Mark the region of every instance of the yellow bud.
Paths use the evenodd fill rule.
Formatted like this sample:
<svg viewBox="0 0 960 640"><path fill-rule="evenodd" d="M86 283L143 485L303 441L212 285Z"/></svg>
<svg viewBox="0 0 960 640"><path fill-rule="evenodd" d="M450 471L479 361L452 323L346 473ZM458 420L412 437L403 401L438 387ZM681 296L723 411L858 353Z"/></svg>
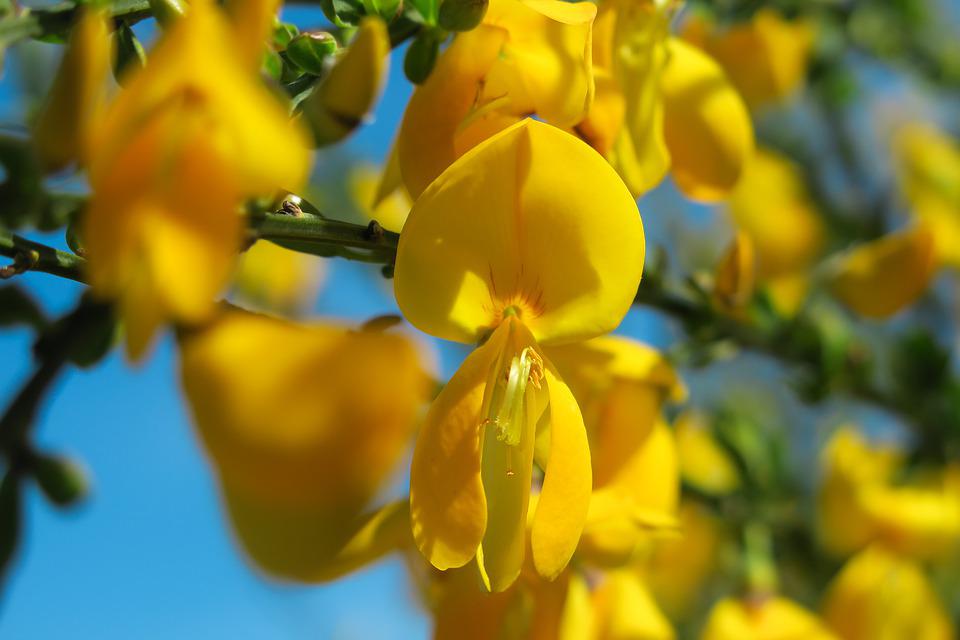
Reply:
<svg viewBox="0 0 960 640"><path fill-rule="evenodd" d="M96 10L85 8L71 31L65 52L52 87L34 128L34 140L42 163L48 171L57 171L76 161L85 161L91 128L102 115L112 60L112 41L105 17Z"/></svg>
<svg viewBox="0 0 960 640"><path fill-rule="evenodd" d="M714 439L703 416L691 411L686 411L676 419L676 435L681 474L684 480L703 492L715 495L724 495L736 490L740 485L740 478L736 465L727 452Z"/></svg>
<svg viewBox="0 0 960 640"><path fill-rule="evenodd" d="M756 599L741 599L727 598L720 601L713 607L700 640L832 640L836 637L827 630L816 616L790 600L775 595Z"/></svg>
<svg viewBox="0 0 960 640"><path fill-rule="evenodd" d="M715 275L714 300L721 309L732 311L741 309L748 304L754 293L756 269L755 255L753 242L748 234L742 231L738 231L731 245L717 266Z"/></svg>
<svg viewBox="0 0 960 640"><path fill-rule="evenodd" d="M306 309L315 299L325 275L326 263L322 259L283 248L267 241L259 241L241 255L234 278L235 288L243 300L267 311L275 311L295 314Z"/></svg>
<svg viewBox="0 0 960 640"><path fill-rule="evenodd" d="M354 40L321 81L314 93L303 102L303 111L311 127L317 146L323 146L333 144L343 140L358 127L373 108L381 93L388 70L390 43L385 23L377 17L367 17L362 21Z"/></svg>
<svg viewBox="0 0 960 640"><path fill-rule="evenodd" d="M935 270L933 235L927 227L921 225L883 237L856 247L840 257L830 276L830 284L833 294L850 309L866 317L880 319L891 316L916 301L926 290Z"/></svg>

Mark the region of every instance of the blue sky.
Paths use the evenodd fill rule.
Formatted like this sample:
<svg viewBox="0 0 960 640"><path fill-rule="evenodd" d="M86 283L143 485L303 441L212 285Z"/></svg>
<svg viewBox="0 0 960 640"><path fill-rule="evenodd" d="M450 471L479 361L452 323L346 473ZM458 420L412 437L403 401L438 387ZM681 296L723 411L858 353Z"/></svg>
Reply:
<svg viewBox="0 0 960 640"><path fill-rule="evenodd" d="M179 387L173 343L167 334L142 366L132 369L117 351L91 371L70 370L59 382L42 411L36 434L42 450L69 454L83 463L92 479L92 492L82 505L68 510L54 510L32 487L28 496L23 548L0 601L0 638L51 638L274 638L397 639L429 636L429 619L417 606L401 560L393 558L331 585L307 587L280 585L261 578L240 556L222 513L213 479L189 424ZM376 270L343 261L334 261L316 308L317 315L361 321L376 314L395 311L395 305ZM375 119L348 143L352 155L379 162L385 154L410 91L397 58ZM30 371L29 352L32 337L26 329L0 332L0 401L5 406ZM52 315L70 309L83 287L45 274L26 274L19 279ZM0 85L0 111L7 126L17 117L17 73L9 62ZM667 335L647 317L635 312L623 325L626 333L663 342ZM323 18L316 12L301 10L287 17L304 26L319 24ZM442 370L452 372L464 350L442 348Z"/></svg>

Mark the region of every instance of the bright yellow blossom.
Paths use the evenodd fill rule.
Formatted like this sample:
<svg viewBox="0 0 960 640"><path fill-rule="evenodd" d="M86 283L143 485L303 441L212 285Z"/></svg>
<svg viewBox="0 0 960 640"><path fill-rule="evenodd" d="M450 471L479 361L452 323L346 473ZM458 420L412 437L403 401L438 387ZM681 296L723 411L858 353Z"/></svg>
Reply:
<svg viewBox="0 0 960 640"><path fill-rule="evenodd" d="M767 289L778 309L785 314L794 314L806 296L810 271L818 259L825 241L825 229L806 187L800 170L786 158L770 150L758 149L749 163L729 202L728 211L737 229L747 235L752 241L756 263L757 286Z"/></svg>
<svg viewBox="0 0 960 640"><path fill-rule="evenodd" d="M113 51L112 40L105 15L91 7L80 8L78 21L71 31L65 52L48 97L34 127L34 140L40 160L46 169L53 171L62 169L72 162L84 161L89 148L89 136L93 126L103 114Z"/></svg>
<svg viewBox="0 0 960 640"><path fill-rule="evenodd" d="M295 315L303 310L314 301L326 274L326 263L320 258L286 249L268 241L258 241L241 255L234 277L236 290L242 300L266 311L274 311Z"/></svg>
<svg viewBox="0 0 960 640"><path fill-rule="evenodd" d="M934 238L930 229L922 224L902 231L892 233L880 238L855 247L839 257L829 275L830 287L834 295L849 308L863 316L878 319L886 318L914 303L926 290L935 272Z"/></svg>
<svg viewBox="0 0 960 640"><path fill-rule="evenodd" d="M608 572L592 595L594 608L595 630L592 637L598 640L673 640L676 635L670 623L660 610L646 585L637 572L627 569Z"/></svg>
<svg viewBox="0 0 960 640"><path fill-rule="evenodd" d="M676 419L676 436L682 479L703 493L714 495L723 495L731 493L740 487L741 479L736 465L728 452L720 446L712 434L704 416L695 412L686 411Z"/></svg>
<svg viewBox="0 0 960 640"><path fill-rule="evenodd" d="M700 640L833 640L835 637L816 616L792 601L778 596L761 596L754 599L748 598L725 598L713 606Z"/></svg>
<svg viewBox="0 0 960 640"><path fill-rule="evenodd" d="M756 275L756 256L753 240L746 232L740 230L735 233L733 241L717 265L713 293L714 300L719 308L728 312L736 313L749 303L754 294Z"/></svg>
<svg viewBox="0 0 960 640"><path fill-rule="evenodd" d="M823 617L839 637L845 640L950 640L955 636L952 623L936 593L920 566L879 546L875 546L864 550L848 561L829 587L823 607Z"/></svg>
<svg viewBox="0 0 960 640"><path fill-rule="evenodd" d="M361 214L370 220L376 220L384 229L400 233L412 206L412 201L405 188L391 177L391 172L399 171L395 154L391 154L390 160L382 176L373 166L362 165L353 170L349 177L349 186L351 195ZM379 191L382 184L392 185L385 194Z"/></svg>
<svg viewBox="0 0 960 640"><path fill-rule="evenodd" d="M903 126L897 133L894 142L894 149L900 183L914 215L932 230L938 262L957 268L960 267L960 190L960 144L944 132L926 124L914 123Z"/></svg>
<svg viewBox="0 0 960 640"><path fill-rule="evenodd" d="M414 199L452 162L481 141L533 113L557 127L571 127L583 118L593 96L591 56L591 26L597 9L591 2L565 2L558 0L491 0L482 24L473 30L458 34L448 49L441 54L430 77L415 90L403 118L397 144L398 159L403 181Z"/></svg>
<svg viewBox="0 0 960 640"><path fill-rule="evenodd" d="M714 26L701 16L695 15L685 24L682 33L684 39L699 47L719 62L739 92L751 107L755 108L790 97L805 81L811 55L814 36L813 26L809 20L787 20L774 9L764 8L755 13L750 20L724 29Z"/></svg>
<svg viewBox="0 0 960 640"><path fill-rule="evenodd" d="M83 232L88 258L88 277L96 295L117 300L125 324L128 353L136 359L144 352L157 327L166 320L189 323L201 321L211 312L213 301L228 280L241 240L241 203L245 197L273 192L280 187L295 188L305 178L308 162L304 135L291 124L282 106L232 54L233 35L219 9L205 0L199 0L162 35L145 68L133 75L107 110L93 135L88 171L93 194L87 210Z"/></svg>
<svg viewBox="0 0 960 640"><path fill-rule="evenodd" d="M395 504L380 512L366 513L367 503L383 486L406 447L427 390L427 380L420 367L416 349L408 340L396 335L349 330L332 324L303 326L238 310L227 310L205 327L187 331L181 337L181 368L184 387L201 438L215 468L232 522L243 546L260 568L274 575L304 581L325 580L410 540L408 512L404 504Z"/></svg>
<svg viewBox="0 0 960 640"><path fill-rule="evenodd" d="M506 589L518 576L525 553L524 535L534 463L546 473L530 533L533 564L541 575L553 579L564 569L576 546L587 515L591 486L590 452L577 401L539 345L583 340L608 332L620 322L632 302L642 271L644 252L643 230L634 200L611 168L585 144L563 131L533 120L525 120L484 141L455 162L418 198L401 235L395 269L395 293L400 309L413 325L434 336L470 343L486 340L466 360L431 406L418 439L411 470L411 514L416 544L433 565L441 569L462 566L476 556L487 586L493 590Z"/></svg>
<svg viewBox="0 0 960 640"><path fill-rule="evenodd" d="M668 0L612 0L602 3L595 27L593 49L596 78L596 100L587 116L574 130L612 162L636 197L657 185L669 170L683 193L694 200L715 201L725 198L738 181L754 147L753 129L746 107L717 64L698 49L669 35L669 22L677 3Z"/></svg>
<svg viewBox="0 0 960 640"><path fill-rule="evenodd" d="M940 557L955 551L960 540L960 491L953 471L922 483L894 484L893 478L902 465L901 455L893 448L870 445L852 428L843 428L835 434L824 450L823 457L825 476L819 497L820 527L824 544L831 551L838 554L848 554L876 541L903 554L918 558Z"/></svg>

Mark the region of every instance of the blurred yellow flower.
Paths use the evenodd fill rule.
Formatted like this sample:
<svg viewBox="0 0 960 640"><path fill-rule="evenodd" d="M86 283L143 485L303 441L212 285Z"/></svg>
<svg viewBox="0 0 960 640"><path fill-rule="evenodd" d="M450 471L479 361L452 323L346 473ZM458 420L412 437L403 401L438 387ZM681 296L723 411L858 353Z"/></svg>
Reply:
<svg viewBox="0 0 960 640"><path fill-rule="evenodd" d="M710 613L701 637L702 640L831 640L835 637L816 616L799 605L785 598L777 596L765 596L756 598L726 598L715 604Z"/></svg>
<svg viewBox="0 0 960 640"><path fill-rule="evenodd" d="M700 15L694 14L685 24L682 31L683 38L703 50L719 62L739 92L752 108L783 100L793 95L806 79L815 34L813 25L808 19L787 20L774 9L764 8L756 12L749 21L726 28L719 28Z"/></svg>
<svg viewBox="0 0 960 640"><path fill-rule="evenodd" d="M330 145L343 140L359 126L374 107L381 94L386 81L389 66L390 40L385 23L377 17L365 17L361 23L353 40L322 79L316 89L301 105L305 118L314 134L314 140L318 146Z"/></svg>
<svg viewBox="0 0 960 640"><path fill-rule="evenodd" d="M482 24L473 30L459 34L440 56L430 77L415 90L403 118L398 137L397 150L403 181L414 199L456 159L483 140L533 113L557 127L571 127L583 118L594 94L591 61L591 27L597 8L590 2L566 2L558 0L491 0Z"/></svg>
<svg viewBox="0 0 960 640"><path fill-rule="evenodd" d="M644 231L633 199L613 170L585 144L559 129L526 119L483 142L451 165L417 200L400 237L393 285L400 309L413 325L436 337L469 343L485 340L465 361L432 405L418 439L411 470L411 514L415 539L423 555L438 569L462 566L476 556L488 588L502 591L517 578L524 558L524 536L534 463L546 473L531 529L531 551L537 572L554 579L566 565L577 544L587 513L591 487L590 452L578 403L540 346L592 338L614 329L630 307L643 269Z"/></svg>
<svg viewBox="0 0 960 640"><path fill-rule="evenodd" d="M600 640L673 640L676 635L669 621L660 610L645 583L636 571L625 569L607 573L592 595L594 609L595 629L592 639Z"/></svg>
<svg viewBox="0 0 960 640"><path fill-rule="evenodd" d="M823 224L806 188L801 172L791 161L775 152L765 149L757 149L729 201L728 210L735 226L752 240L756 263L756 276L758 285L767 289L778 309L783 313L791 315L798 309L806 295L810 271L821 253L825 240Z"/></svg>
<svg viewBox="0 0 960 640"><path fill-rule="evenodd" d="M838 430L823 451L824 479L819 498L819 524L824 544L828 550L838 554L849 554L875 541L903 554L920 558L942 557L953 553L960 542L960 487L954 470L950 470L926 481L907 485L893 484L894 477L903 464L899 452L889 447L870 446L852 427Z"/></svg>
<svg viewBox="0 0 960 640"><path fill-rule="evenodd" d="M233 525L246 551L260 568L275 576L305 581L328 579L410 538L407 506L398 503L381 512L365 513L368 501L381 490L407 446L428 389L415 346L402 336L349 330L330 324L303 326L239 310L225 310L206 326L183 332L180 342L183 384L199 434L215 468Z"/></svg>
<svg viewBox="0 0 960 640"><path fill-rule="evenodd" d="M282 106L232 54L232 35L220 10L205 0L199 0L161 36L147 66L131 77L99 122L92 138L88 172L93 192L85 217L83 235L88 257L88 278L98 296L117 300L125 325L128 354L136 360L145 350L158 326L165 321L197 323L209 315L215 298L227 282L240 244L242 220L240 205L245 197L272 192L280 187L295 188L305 179L309 160L303 133L290 122Z"/></svg>
<svg viewBox="0 0 960 640"><path fill-rule="evenodd" d="M830 585L823 607L824 619L842 640L947 640L954 638L953 624L921 567L878 546L866 549L850 559Z"/></svg>
<svg viewBox="0 0 960 640"><path fill-rule="evenodd" d="M349 177L349 186L351 195L361 214L370 220L375 220L385 229L399 233L403 227L412 205L412 201L402 184L393 183L390 172L399 170L395 163L395 155L391 154L391 158L383 175L372 165L360 165L353 170ZM386 195L380 192L380 184L392 184L393 188L388 187Z"/></svg>
<svg viewBox="0 0 960 640"><path fill-rule="evenodd" d="M642 566L641 573L656 599L673 619L682 618L689 612L701 595L703 586L717 569L723 533L722 522L705 507L692 500L682 500L679 509L679 522L677 536L658 541L651 555Z"/></svg>
<svg viewBox="0 0 960 640"><path fill-rule="evenodd" d="M587 116L575 127L575 131L610 161L636 197L656 186L670 170L680 190L692 199L710 202L726 198L737 182L754 148L753 128L748 111L718 65L698 49L669 35L669 21L678 3L668 0L609 0L601 4L594 31L593 56L596 73L596 98Z"/></svg>
<svg viewBox="0 0 960 640"><path fill-rule="evenodd" d="M84 163L89 149L89 136L94 125L103 116L113 52L112 40L106 16L92 7L81 7L76 23L70 33L66 49L47 99L34 126L34 141L40 161L46 170L57 171L76 161Z"/></svg>
<svg viewBox="0 0 960 640"><path fill-rule="evenodd" d="M918 225L859 245L840 255L829 271L829 285L833 295L852 310L867 318L883 319L895 314L914 303L927 289L935 271L934 240L931 230L924 225Z"/></svg>
<svg viewBox="0 0 960 640"><path fill-rule="evenodd" d="M914 215L932 230L938 262L956 268L960 267L960 191L960 144L945 133L927 124L914 123L903 126L897 133L894 140L894 150L900 184Z"/></svg>
<svg viewBox="0 0 960 640"><path fill-rule="evenodd" d="M238 294L243 301L261 310L281 312L290 315L295 315L303 311L314 302L326 274L326 263L320 258L286 249L267 241L258 241L241 255L234 277L234 285Z"/></svg>
<svg viewBox="0 0 960 640"><path fill-rule="evenodd" d="M545 348L545 353L570 387L582 411L590 445L594 490L587 522L578 552L592 563L604 566L621 566L647 549L652 535L664 529L674 530L679 488L677 460L672 432L662 418L662 407L667 402L682 402L687 392L669 361L659 352L644 344L616 336L603 336L586 342Z"/></svg>

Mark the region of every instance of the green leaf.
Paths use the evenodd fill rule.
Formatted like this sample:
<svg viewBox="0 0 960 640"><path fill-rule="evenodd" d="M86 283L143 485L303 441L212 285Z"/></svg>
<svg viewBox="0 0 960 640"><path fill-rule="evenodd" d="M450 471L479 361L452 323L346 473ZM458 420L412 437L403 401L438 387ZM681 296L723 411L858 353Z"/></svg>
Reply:
<svg viewBox="0 0 960 640"><path fill-rule="evenodd" d="M10 229L14 229L33 224L39 216L44 200L42 184L42 172L37 158L29 140L25 138L8 135L0 135L0 161L5 173L4 180L0 187L0 224Z"/></svg>
<svg viewBox="0 0 960 640"><path fill-rule="evenodd" d="M299 34L299 30L296 25L288 23L279 22L274 26L273 39L274 46L281 50L286 48L291 41Z"/></svg>
<svg viewBox="0 0 960 640"><path fill-rule="evenodd" d="M27 325L39 330L43 329L48 323L44 313L30 296L19 287L12 284L0 286L0 327L5 327L19 325Z"/></svg>
<svg viewBox="0 0 960 640"><path fill-rule="evenodd" d="M289 43L286 52L287 58L306 73L317 76L323 75L324 70L324 63L328 56L337 51L338 47L337 40L329 33L321 31L300 34Z"/></svg>
<svg viewBox="0 0 960 640"><path fill-rule="evenodd" d="M409 0L409 4L414 8L421 18L424 23L430 25L436 25L438 18L438 4L439 0Z"/></svg>

